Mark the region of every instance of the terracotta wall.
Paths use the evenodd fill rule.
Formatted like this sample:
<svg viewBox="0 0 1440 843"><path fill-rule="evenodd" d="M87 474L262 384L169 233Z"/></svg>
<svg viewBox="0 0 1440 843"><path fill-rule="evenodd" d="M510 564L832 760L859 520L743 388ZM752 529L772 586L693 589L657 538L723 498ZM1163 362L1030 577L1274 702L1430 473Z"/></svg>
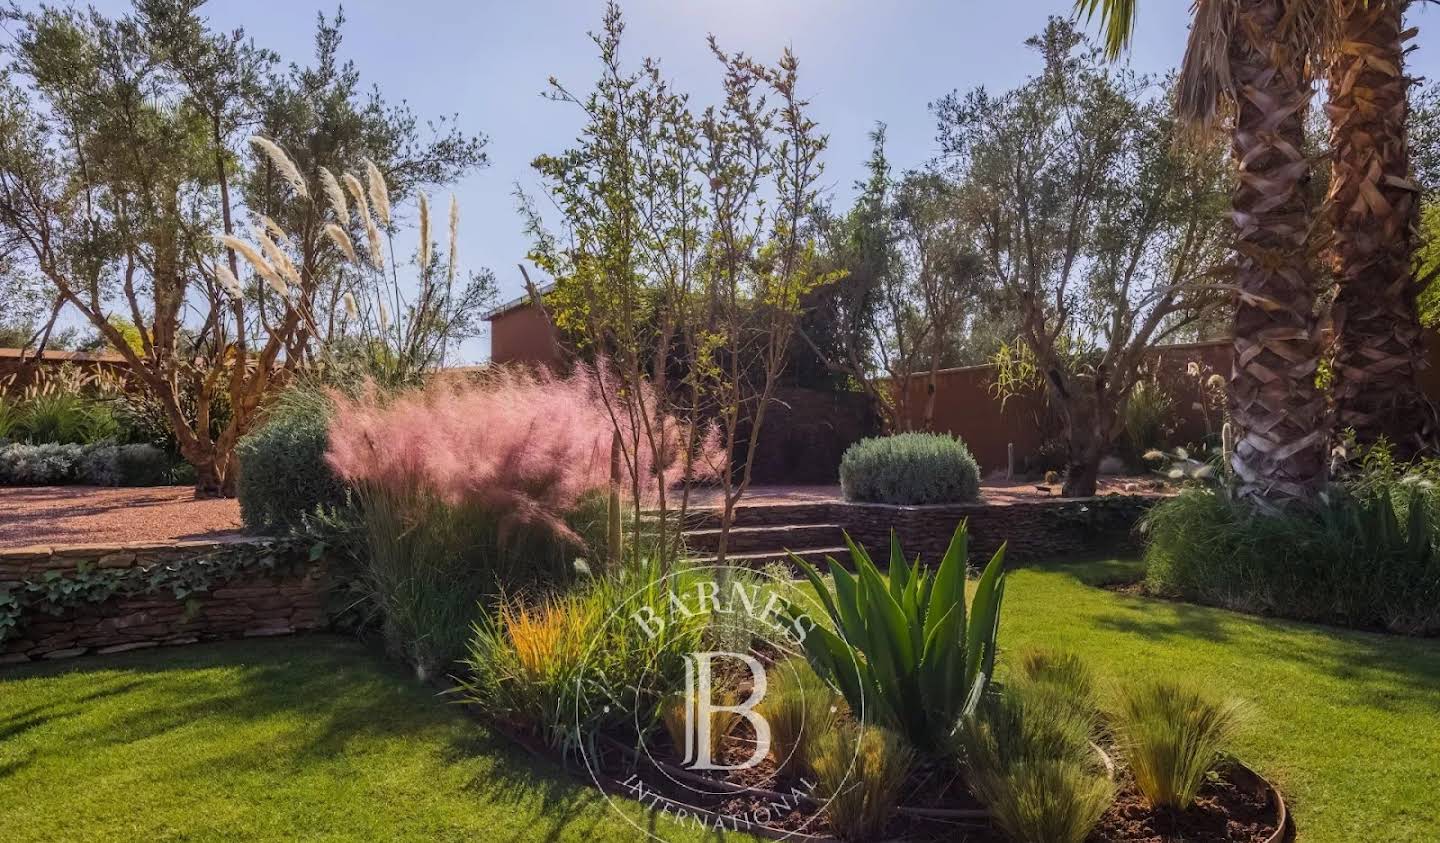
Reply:
<svg viewBox="0 0 1440 843"><path fill-rule="evenodd" d="M143 567L195 560L217 552L273 556L273 567L257 567L227 581L212 583L210 589L177 599L171 589L145 595L114 597L104 602L66 609L56 616L34 608L21 616L19 628L0 640L0 665L38 660L52 660L92 653L108 653L229 638L285 635L327 627L329 621L324 602L327 580L323 561L313 562L293 549L279 548L272 540L259 539L236 542L143 543L57 547L41 546L0 549L0 592L23 587L25 582L43 579L52 572L71 579L79 570Z"/></svg>
<svg viewBox="0 0 1440 843"><path fill-rule="evenodd" d="M0 392L19 392L40 376L55 371L66 365L72 366L87 374L107 373L122 374L129 370L128 362L121 355L107 352L90 353L84 352L47 351L39 361L33 361L33 352L24 352L22 361L22 349L0 348Z"/></svg>
<svg viewBox="0 0 1440 843"><path fill-rule="evenodd" d="M540 311L530 304L521 304L495 315L490 319L491 329L491 361L497 363L522 362L550 365L558 364L563 359L556 328Z"/></svg>
<svg viewBox="0 0 1440 843"><path fill-rule="evenodd" d="M934 428L963 438L986 472L1007 467L1007 445L1013 443L1020 466L1037 453L1048 436L1059 435L1060 421L1050 413L1043 391L1017 395L1002 402L994 390L995 366L985 365L938 371ZM1167 346L1153 351L1154 371L1174 401L1175 414L1172 441L1178 444L1203 440L1208 428L1219 424L1215 407L1205 413L1193 406L1203 398L1197 391L1196 379L1186 375L1187 366L1194 361L1203 369L1229 377L1231 345L1228 341ZM918 375L910 379L907 414L914 428L922 428L927 384L926 375Z"/></svg>

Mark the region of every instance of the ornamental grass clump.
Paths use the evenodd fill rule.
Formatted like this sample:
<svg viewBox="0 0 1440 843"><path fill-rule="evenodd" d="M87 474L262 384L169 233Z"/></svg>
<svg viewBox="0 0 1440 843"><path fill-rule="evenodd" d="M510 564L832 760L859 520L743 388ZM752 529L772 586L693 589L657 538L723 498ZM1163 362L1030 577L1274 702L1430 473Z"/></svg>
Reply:
<svg viewBox="0 0 1440 843"><path fill-rule="evenodd" d="M846 500L905 505L937 504L978 500L980 475L978 464L963 441L945 434L912 432L864 439L848 448L842 456L839 476L843 494Z"/></svg>
<svg viewBox="0 0 1440 843"><path fill-rule="evenodd" d="M877 840L899 801L910 771L915 761L915 754L903 737L885 728L845 723L819 735L814 743L811 765L816 778L815 795L822 803L833 834L844 840Z"/></svg>
<svg viewBox="0 0 1440 843"><path fill-rule="evenodd" d="M815 672L804 658L790 657L772 666L767 672L768 689L755 710L767 721L770 732L770 753L780 775L806 776L811 774L814 742L822 735L833 729L838 721L843 701Z"/></svg>
<svg viewBox="0 0 1440 843"><path fill-rule="evenodd" d="M1020 676L986 700L974 717L960 722L954 739L970 791L988 808L996 824L1016 843L1082 843L1112 801L1114 790L1090 741L1098 713L1093 708L1065 693L1066 684L1079 675L1072 661L1060 670L1049 669L1062 663L1056 659L1029 659Z"/></svg>
<svg viewBox="0 0 1440 843"><path fill-rule="evenodd" d="M1153 808L1185 811L1192 805L1208 773L1215 769L1241 722L1241 706L1234 701L1219 699L1199 689L1167 681L1156 681L1129 687L1122 690L1113 722L1116 742L1132 773L1138 788Z"/></svg>

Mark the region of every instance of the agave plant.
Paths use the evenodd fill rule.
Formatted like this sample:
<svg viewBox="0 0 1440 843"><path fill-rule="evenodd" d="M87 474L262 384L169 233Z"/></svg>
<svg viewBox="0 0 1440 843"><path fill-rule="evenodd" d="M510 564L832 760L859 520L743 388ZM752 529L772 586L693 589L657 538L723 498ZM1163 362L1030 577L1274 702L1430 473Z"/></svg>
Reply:
<svg viewBox="0 0 1440 843"><path fill-rule="evenodd" d="M892 532L888 585L866 550L845 536L856 572L854 576L830 559L835 588L833 597L817 570L792 554L792 560L811 582L835 630L818 625L808 631L803 646L816 671L841 691L852 711L904 734L915 747L941 747L962 717L972 716L993 673L1001 603L1004 589L1003 544L984 569L967 612L965 597L968 533L964 521L957 528L938 569L932 574L921 569L919 557L908 567L898 541ZM801 610L792 607L792 622L800 623Z"/></svg>

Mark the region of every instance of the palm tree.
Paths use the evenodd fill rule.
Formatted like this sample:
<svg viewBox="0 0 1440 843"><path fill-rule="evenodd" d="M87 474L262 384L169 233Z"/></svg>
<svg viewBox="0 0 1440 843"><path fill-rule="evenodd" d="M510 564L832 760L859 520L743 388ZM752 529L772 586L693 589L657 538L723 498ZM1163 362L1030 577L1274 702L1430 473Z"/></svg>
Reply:
<svg viewBox="0 0 1440 843"><path fill-rule="evenodd" d="M1334 401L1338 428L1354 428L1358 442L1371 443L1385 436L1403 456L1410 457L1433 442L1432 414L1416 377L1425 360L1413 265L1418 204L1417 188L1409 180L1410 161L1406 130L1410 79L1403 74L1404 42L1413 32L1402 31L1405 0L1333 0L1339 22L1338 43L1332 52L1327 74L1332 170L1325 215L1333 234L1331 253L1337 283L1331 316L1334 330Z"/></svg>
<svg viewBox="0 0 1440 843"><path fill-rule="evenodd" d="M1194 20L1179 78L1177 104L1181 117L1203 131L1216 125L1225 106L1233 108L1232 153L1237 173L1231 201L1236 230L1232 371L1228 390L1232 422L1238 429L1231 464L1237 478L1237 494L1266 510L1314 497L1326 479L1325 401L1315 381L1319 358L1315 304L1316 280L1309 241L1315 214L1305 186L1312 168L1304 153L1304 121L1311 94L1310 60L1324 36L1325 0L1196 0ZM1077 0L1077 9L1091 16L1099 12L1112 56L1125 49L1133 30L1135 0Z"/></svg>

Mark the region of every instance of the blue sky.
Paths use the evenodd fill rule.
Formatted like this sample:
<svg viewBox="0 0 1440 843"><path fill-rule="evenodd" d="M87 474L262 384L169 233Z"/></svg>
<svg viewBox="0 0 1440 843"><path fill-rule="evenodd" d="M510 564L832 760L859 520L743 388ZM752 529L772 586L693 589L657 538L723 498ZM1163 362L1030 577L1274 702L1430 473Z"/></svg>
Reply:
<svg viewBox="0 0 1440 843"><path fill-rule="evenodd" d="M1049 14L1069 15L1072 0L1013 0L999 4L934 0L629 0L622 4L627 23L624 53L629 62L652 55L698 106L711 102L719 86L715 63L705 48L705 35L713 32L725 49L774 60L788 44L800 59L803 91L812 101L812 115L830 138L824 183L836 200L847 201L868 152L867 133L876 121L888 123L890 156L897 169L918 165L935 153L934 126L926 105L954 88L1009 87L1035 69L1035 58L1021 43L1042 28ZM577 108L540 98L549 76L557 76L573 91L586 91L598 66L587 32L598 27L604 0L513 0L495 3L452 0L369 1L345 3L344 55L355 62L366 84L378 84L389 100L407 100L421 118L458 112L462 127L489 135L491 165L455 187L462 206L461 247L463 264L493 268L506 299L522 290L517 265L528 246L512 195L515 183L533 191L537 186L528 165L535 154L562 150L581 125ZM335 5L303 0L213 0L202 11L216 28L242 27L287 62L308 60L316 12L334 13ZM1175 66L1181 57L1189 19L1189 0L1143 0L1131 63L1141 70L1159 72ZM1412 75L1440 75L1435 50L1422 48L1409 57ZM461 355L473 363L488 354L488 337L468 343ZM1424 27L1440 15L1417 4L1411 21ZM96 4L112 15L129 7L126 1L108 0Z"/></svg>

